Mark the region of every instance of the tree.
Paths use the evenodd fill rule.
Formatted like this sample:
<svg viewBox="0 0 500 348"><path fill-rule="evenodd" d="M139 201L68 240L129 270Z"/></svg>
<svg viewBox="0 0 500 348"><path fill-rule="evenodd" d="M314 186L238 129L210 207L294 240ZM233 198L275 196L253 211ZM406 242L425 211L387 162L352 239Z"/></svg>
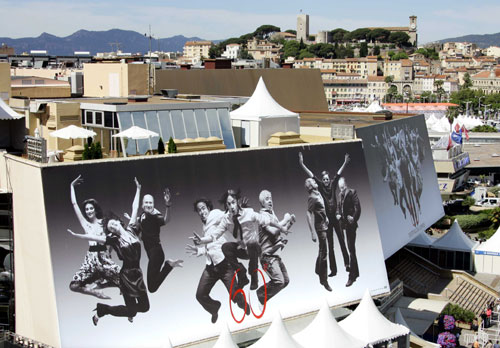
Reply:
<svg viewBox="0 0 500 348"><path fill-rule="evenodd" d="M394 76L392 75L388 75L390 76L386 76L384 80L386 84L391 85L389 84L393 83L394 79Z"/></svg>
<svg viewBox="0 0 500 348"><path fill-rule="evenodd" d="M470 74L467 71L464 75L463 80L464 81L461 87L462 88L467 89L471 87L472 87L473 84L471 80Z"/></svg>
<svg viewBox="0 0 500 348"><path fill-rule="evenodd" d="M375 45L373 49L373 55L377 55L376 56L380 55L380 47L377 45Z"/></svg>
<svg viewBox="0 0 500 348"><path fill-rule="evenodd" d="M366 42L362 42L360 46L359 55L361 57L366 57L368 54L368 44Z"/></svg>
<svg viewBox="0 0 500 348"><path fill-rule="evenodd" d="M169 140L167 148L168 149L168 153L177 153L177 148L175 143L172 137L170 137Z"/></svg>
<svg viewBox="0 0 500 348"><path fill-rule="evenodd" d="M354 40L358 41L363 40L367 40L371 32L371 30L367 28L360 28L351 32L349 36L350 40Z"/></svg>
<svg viewBox="0 0 500 348"><path fill-rule="evenodd" d="M269 37L272 33L279 32L281 31L280 28L272 25L262 25L256 29L253 34L253 36L259 39L264 39Z"/></svg>
<svg viewBox="0 0 500 348"><path fill-rule="evenodd" d="M248 51L246 48L242 48L239 50L239 54L238 54L240 59L253 59L253 57Z"/></svg>
<svg viewBox="0 0 500 348"><path fill-rule="evenodd" d="M283 56L285 59L289 57L294 57L295 59L298 55L300 51L300 43L294 40L289 40L291 41L286 41L283 47Z"/></svg>
<svg viewBox="0 0 500 348"><path fill-rule="evenodd" d="M333 45L324 43L320 43L318 44L313 44L308 47L307 50L315 56L317 57L326 58L330 57L334 55L334 50L335 50Z"/></svg>
<svg viewBox="0 0 500 348"><path fill-rule="evenodd" d="M85 143L84 146L84 150L82 154L82 160L86 160L90 159L90 149L88 143Z"/></svg>
<svg viewBox="0 0 500 348"><path fill-rule="evenodd" d="M341 28L338 28L331 31L330 32L333 42L340 43L345 42L344 35L350 32Z"/></svg>
<svg viewBox="0 0 500 348"><path fill-rule="evenodd" d="M378 42L387 42L390 35L390 31L386 29L380 28L376 28L369 33L368 38L371 42L377 41Z"/></svg>
<svg viewBox="0 0 500 348"><path fill-rule="evenodd" d="M307 47L303 41L303 40L301 37L299 44L299 51L300 51L306 48Z"/></svg>
<svg viewBox="0 0 500 348"><path fill-rule="evenodd" d="M402 59L407 59L409 58L406 52L402 51L399 52L394 54L395 53L391 51L389 51L393 53L391 56L391 60L396 61Z"/></svg>
<svg viewBox="0 0 500 348"><path fill-rule="evenodd" d="M435 80L434 82L434 86L436 89L436 94L439 96L440 102L442 97L445 93L445 91L443 87L444 83L444 81L442 80Z"/></svg>
<svg viewBox="0 0 500 348"><path fill-rule="evenodd" d="M103 158L102 149L100 142L96 142L94 155L94 159L101 159Z"/></svg>
<svg viewBox="0 0 500 348"><path fill-rule="evenodd" d="M157 145L158 150L158 154L164 154L165 152L165 147L164 143L162 139L162 137L160 137L158 141L158 147Z"/></svg>
<svg viewBox="0 0 500 348"><path fill-rule="evenodd" d="M309 52L308 49L301 49L299 53L298 59L310 58L314 58L315 57L313 53Z"/></svg>
<svg viewBox="0 0 500 348"><path fill-rule="evenodd" d="M289 29L284 32L289 33L296 35L297 34L296 30Z"/></svg>
<svg viewBox="0 0 500 348"><path fill-rule="evenodd" d="M410 46L410 44L408 42L410 38L409 35L403 32L392 32L389 37L389 42L393 43L401 47L402 46Z"/></svg>

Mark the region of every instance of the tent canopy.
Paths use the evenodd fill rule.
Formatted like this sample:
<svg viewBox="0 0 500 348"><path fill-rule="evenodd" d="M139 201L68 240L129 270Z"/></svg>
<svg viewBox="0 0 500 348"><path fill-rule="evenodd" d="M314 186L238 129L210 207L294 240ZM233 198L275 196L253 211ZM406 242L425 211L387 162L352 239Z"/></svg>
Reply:
<svg viewBox="0 0 500 348"><path fill-rule="evenodd" d="M20 119L24 117L24 115L21 115L16 112L0 98L0 120L11 120Z"/></svg>
<svg viewBox="0 0 500 348"><path fill-rule="evenodd" d="M346 347L357 348L362 348L366 346L366 343L352 336L341 328L335 319L331 312L327 302L325 301L313 321L304 329L292 337L305 348L342 348Z"/></svg>
<svg viewBox="0 0 500 348"><path fill-rule="evenodd" d="M437 239L430 236L423 230L421 230L414 239L409 242L408 245L412 246L425 247L430 247Z"/></svg>
<svg viewBox="0 0 500 348"><path fill-rule="evenodd" d="M408 335L409 333L409 329L401 325L393 323L382 315L375 305L367 288L360 303L354 312L345 319L340 322L339 325L350 334L366 342L373 344L391 340L398 337Z"/></svg>
<svg viewBox="0 0 500 348"><path fill-rule="evenodd" d="M478 243L473 241L462 231L456 219L452 225L449 231L444 235L435 241L432 245L433 248L448 250L470 252L476 245Z"/></svg>
<svg viewBox="0 0 500 348"><path fill-rule="evenodd" d="M483 254L500 256L500 226L495 233L485 242L481 243L475 250L476 255L477 254Z"/></svg>
<svg viewBox="0 0 500 348"><path fill-rule="evenodd" d="M73 125L72 125L65 127L52 132L48 135L55 137L66 139L85 139L89 137L93 137L97 134L93 131L89 130Z"/></svg>
<svg viewBox="0 0 500 348"><path fill-rule="evenodd" d="M290 348L304 348L294 340L290 335L285 327L280 314L278 312L269 328L263 336L256 342L250 347L255 348L267 348L271 347Z"/></svg>
<svg viewBox="0 0 500 348"><path fill-rule="evenodd" d="M226 324L225 323L222 327L221 332L217 341L213 348L238 348L238 347L234 342L232 338L228 328Z"/></svg>
<svg viewBox="0 0 500 348"><path fill-rule="evenodd" d="M284 108L276 102L267 89L263 79L260 77L257 85L250 99L243 105L230 113L231 119L246 120L252 120L257 121L263 118L268 118L289 117L293 116L298 117L298 114L290 111Z"/></svg>
<svg viewBox="0 0 500 348"><path fill-rule="evenodd" d="M159 134L153 131L136 126L133 126L119 133L112 135L112 137L116 137L127 138L136 140L143 139L147 139L151 137L155 137L159 136Z"/></svg>

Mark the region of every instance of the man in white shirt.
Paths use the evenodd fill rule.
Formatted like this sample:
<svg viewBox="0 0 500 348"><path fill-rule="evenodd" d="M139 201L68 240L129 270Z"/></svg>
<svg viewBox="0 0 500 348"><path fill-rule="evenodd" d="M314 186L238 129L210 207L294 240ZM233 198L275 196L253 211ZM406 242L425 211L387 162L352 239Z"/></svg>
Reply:
<svg viewBox="0 0 500 348"><path fill-rule="evenodd" d="M221 302L211 298L210 293L212 289L219 280L223 283L231 295L231 286L233 277L236 271L232 264L226 260L221 248L224 243L226 243L226 239L223 235L218 236L220 221L225 218L225 213L218 209L214 209L210 199L201 198L195 201L194 206L195 211L201 219L203 226L203 237L212 240L206 244L192 245L187 245L186 251L191 254L197 256L206 255L206 266L199 281L196 294L196 298L206 311L212 315L211 321L214 323L218 320L218 311L221 306ZM246 304L243 294L238 293L232 300L249 315L250 311L250 306ZM238 288L237 282L233 282L233 294Z"/></svg>

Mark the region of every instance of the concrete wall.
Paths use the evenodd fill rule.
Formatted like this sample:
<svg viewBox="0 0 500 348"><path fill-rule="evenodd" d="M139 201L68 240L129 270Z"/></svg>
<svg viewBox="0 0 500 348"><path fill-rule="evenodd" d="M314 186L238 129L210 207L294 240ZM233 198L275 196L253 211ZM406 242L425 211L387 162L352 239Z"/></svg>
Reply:
<svg viewBox="0 0 500 348"><path fill-rule="evenodd" d="M33 76L53 79L56 73L65 77L70 77L71 72L75 71L80 72L83 70L79 69L57 69L25 68L11 68L11 72L10 72L12 76Z"/></svg>
<svg viewBox="0 0 500 348"><path fill-rule="evenodd" d="M282 106L293 111L329 111L319 69L222 69L220 70L166 70L156 71L156 79L155 92L160 92L161 89L178 89L179 93L190 94L236 96L252 96L258 81L262 75L267 88L274 99Z"/></svg>
<svg viewBox="0 0 500 348"><path fill-rule="evenodd" d="M84 97L126 97L131 94L141 95L148 94L148 65L144 64L106 63L97 63L93 64L84 64Z"/></svg>
<svg viewBox="0 0 500 348"><path fill-rule="evenodd" d="M10 64L8 63L0 63L0 98L6 101L10 98L11 92L11 87L10 68Z"/></svg>
<svg viewBox="0 0 500 348"><path fill-rule="evenodd" d="M71 98L71 86L63 86L59 87L51 86L43 87L39 87L12 87L12 96L19 96L31 98L35 99L36 98Z"/></svg>
<svg viewBox="0 0 500 348"><path fill-rule="evenodd" d="M16 308L16 333L56 347L60 347L59 328L55 297L54 283L45 215L44 198L42 186L41 169L38 164L10 155L6 155L5 161L9 184L13 194L14 228L15 286ZM0 175L0 186L2 181Z"/></svg>

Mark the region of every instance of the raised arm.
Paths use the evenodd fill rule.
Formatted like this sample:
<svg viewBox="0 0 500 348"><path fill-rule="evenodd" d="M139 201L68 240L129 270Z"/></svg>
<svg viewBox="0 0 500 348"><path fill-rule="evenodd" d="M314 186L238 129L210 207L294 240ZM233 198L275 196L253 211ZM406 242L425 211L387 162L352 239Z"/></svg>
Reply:
<svg viewBox="0 0 500 348"><path fill-rule="evenodd" d="M305 172L308 177L313 178L314 178L314 174L306 167L303 160L303 156L301 152L299 152L299 164Z"/></svg>
<svg viewBox="0 0 500 348"><path fill-rule="evenodd" d="M345 167L350 161L350 156L347 152L345 155L345 159L343 164L339 169L337 173L338 176L340 176L345 168Z"/></svg>
<svg viewBox="0 0 500 348"><path fill-rule="evenodd" d="M140 196L141 186L137 179L138 178L134 178L134 181L136 185L136 193L133 201L132 208L132 214L130 218L130 224L135 223L137 218L140 200Z"/></svg>
<svg viewBox="0 0 500 348"><path fill-rule="evenodd" d="M105 243L106 241L106 237L103 235L83 234L74 233L72 230L68 229L66 230L72 235L78 238L96 242L101 243Z"/></svg>
<svg viewBox="0 0 500 348"><path fill-rule="evenodd" d="M163 193L164 201L166 208L164 216L164 224L168 223L169 222L171 217L170 213L171 201L171 196L168 188L165 188L164 192Z"/></svg>
<svg viewBox="0 0 500 348"><path fill-rule="evenodd" d="M80 174L76 179L72 181L70 185L71 201L73 208L78 219L83 229L87 232L85 228L86 224L87 226L87 221L83 215L78 204L76 199L75 186L81 184L83 181Z"/></svg>

